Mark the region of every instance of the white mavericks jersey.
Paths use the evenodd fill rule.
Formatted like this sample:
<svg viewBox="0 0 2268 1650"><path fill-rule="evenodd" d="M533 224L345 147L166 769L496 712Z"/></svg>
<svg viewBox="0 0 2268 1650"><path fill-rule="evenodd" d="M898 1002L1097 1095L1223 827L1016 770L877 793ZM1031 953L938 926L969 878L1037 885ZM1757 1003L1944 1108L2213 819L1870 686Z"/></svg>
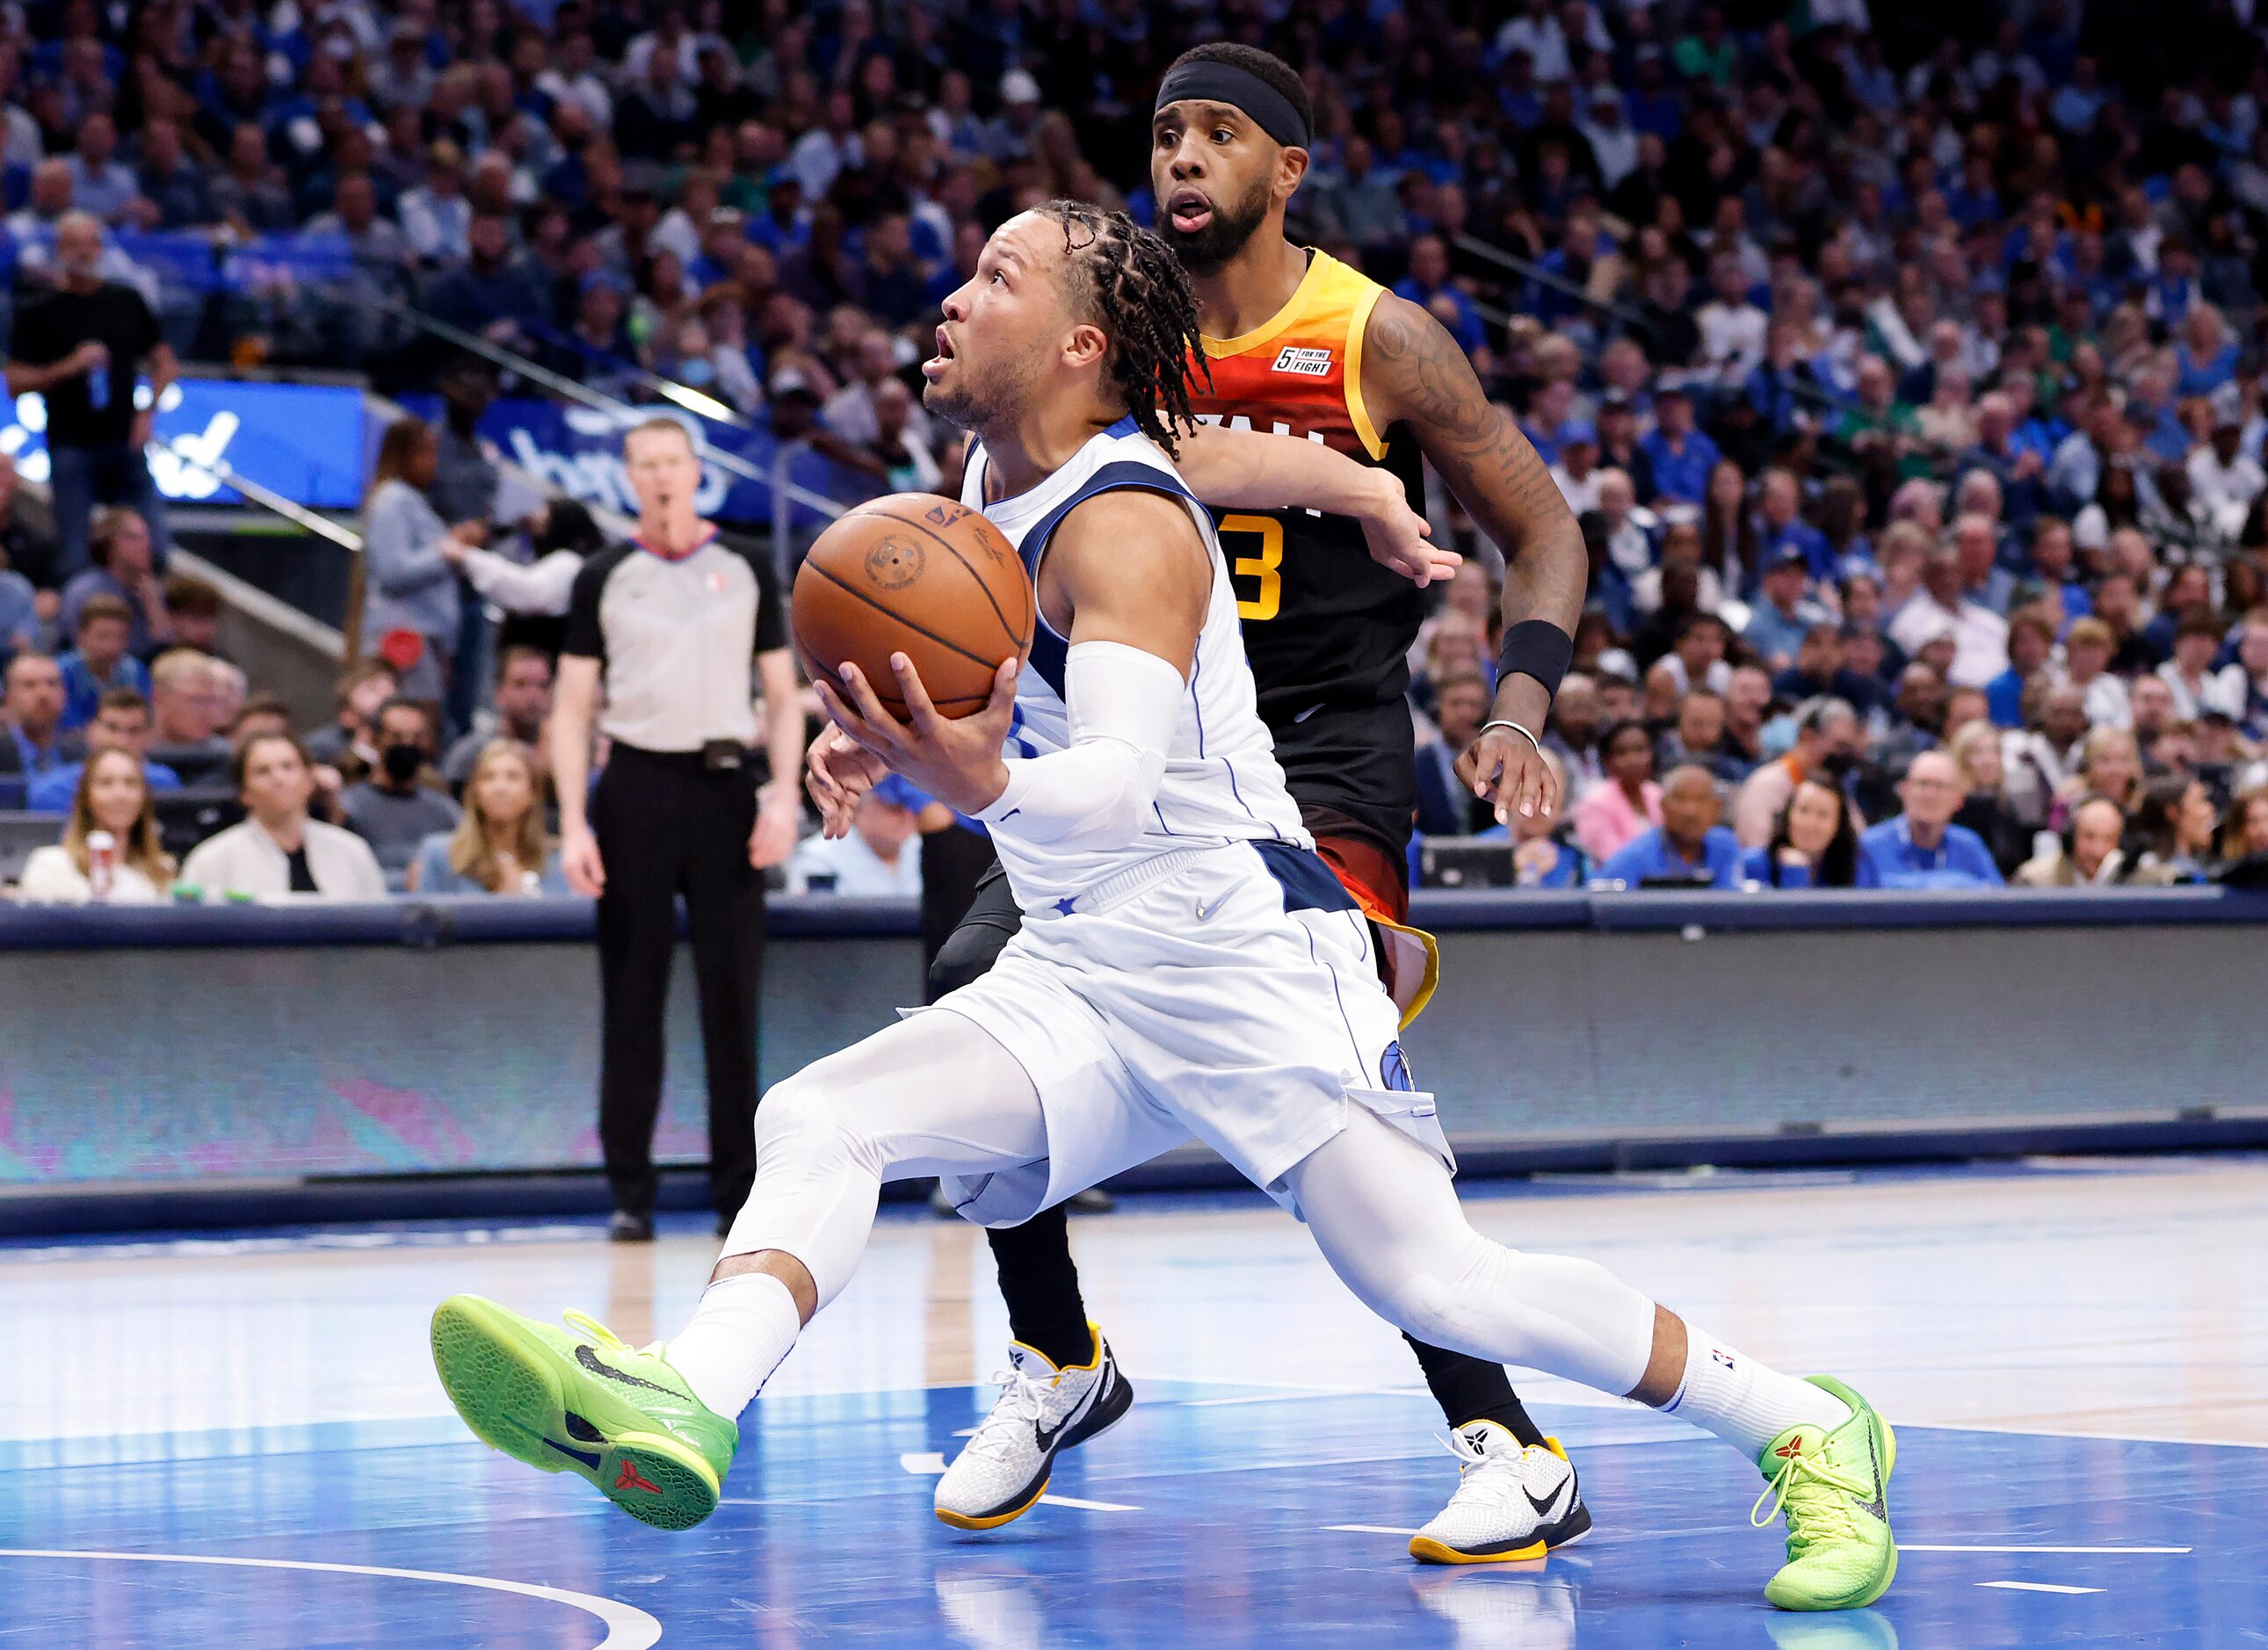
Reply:
<svg viewBox="0 0 2268 1650"><path fill-rule="evenodd" d="M1257 714L1255 685L1243 646L1235 596L1211 520L1161 448L1141 433L1130 416L1091 438L1069 462L1027 492L988 504L983 494L987 468L981 443L972 444L965 470L962 504L981 510L1014 545L1036 590L1040 568L1051 534L1072 507L1101 492L1130 487L1164 492L1182 500L1204 541L1213 569L1211 595L1149 829L1122 848L1102 852L1035 844L1016 836L1013 825L990 827L997 851L1020 902L1028 911L1058 904L1160 856L1242 841L1271 841L1312 848L1273 751L1271 733ZM1068 642L1040 616L1027 664L1017 679L1016 718L1004 753L1013 760L1058 752L1072 743L1064 679Z"/></svg>

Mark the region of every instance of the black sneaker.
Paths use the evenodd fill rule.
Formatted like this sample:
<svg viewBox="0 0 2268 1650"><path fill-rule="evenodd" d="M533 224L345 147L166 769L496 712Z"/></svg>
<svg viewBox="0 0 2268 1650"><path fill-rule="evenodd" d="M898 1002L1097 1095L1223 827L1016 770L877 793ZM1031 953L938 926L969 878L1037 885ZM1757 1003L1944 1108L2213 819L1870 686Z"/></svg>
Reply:
<svg viewBox="0 0 2268 1650"><path fill-rule="evenodd" d="M608 1241L616 1243L642 1243L653 1241L655 1230L652 1216L622 1210L615 1210L610 1219L608 1228Z"/></svg>

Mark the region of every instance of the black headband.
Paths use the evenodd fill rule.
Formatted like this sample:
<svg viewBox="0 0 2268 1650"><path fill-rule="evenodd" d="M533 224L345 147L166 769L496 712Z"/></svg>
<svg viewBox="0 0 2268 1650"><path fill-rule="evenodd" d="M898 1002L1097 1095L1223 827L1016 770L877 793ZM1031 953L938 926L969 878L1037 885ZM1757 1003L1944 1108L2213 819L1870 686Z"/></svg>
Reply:
<svg viewBox="0 0 2268 1650"><path fill-rule="evenodd" d="M1307 149L1310 141L1307 124L1290 100L1258 76L1236 65L1217 61L1201 60L1185 63L1169 71L1160 85L1154 109L1184 99L1200 99L1232 107L1242 112L1280 145Z"/></svg>

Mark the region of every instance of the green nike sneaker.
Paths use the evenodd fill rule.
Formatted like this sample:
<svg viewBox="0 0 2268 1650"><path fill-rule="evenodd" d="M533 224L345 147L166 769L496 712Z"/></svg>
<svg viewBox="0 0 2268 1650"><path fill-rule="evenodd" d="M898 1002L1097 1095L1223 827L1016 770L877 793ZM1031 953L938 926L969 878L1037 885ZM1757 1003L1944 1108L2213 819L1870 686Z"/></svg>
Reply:
<svg viewBox="0 0 2268 1650"><path fill-rule="evenodd" d="M1787 1562L1765 1587L1766 1601L1783 1609L1808 1611L1850 1609L1874 1603L1889 1587L1896 1570L1896 1552L1888 1517L1887 1486L1895 1464L1896 1443L1890 1426L1854 1390L1830 1377L1811 1376L1810 1382L1846 1403L1852 1418L1830 1433L1810 1425L1791 1428L1774 1440L1757 1461L1769 1483L1752 1510L1752 1522L1762 1528L1784 1509L1788 1522Z"/></svg>
<svg viewBox="0 0 2268 1650"><path fill-rule="evenodd" d="M490 1447L546 1472L574 1472L635 1518L659 1528L684 1530L713 1512L738 1445L737 1425L704 1406L656 1346L635 1352L587 1315L565 1314L571 1334L519 1315L479 1296L456 1295L443 1302L433 1315L431 1337L435 1366L451 1402L473 1433Z"/></svg>

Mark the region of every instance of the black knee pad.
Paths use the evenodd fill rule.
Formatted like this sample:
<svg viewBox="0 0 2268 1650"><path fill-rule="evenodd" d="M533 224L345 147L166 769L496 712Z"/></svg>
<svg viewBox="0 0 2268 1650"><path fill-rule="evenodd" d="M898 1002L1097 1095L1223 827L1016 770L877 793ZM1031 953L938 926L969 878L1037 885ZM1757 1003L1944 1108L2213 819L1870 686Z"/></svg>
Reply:
<svg viewBox="0 0 2268 1650"><path fill-rule="evenodd" d="M989 923L965 923L951 934L931 966L928 978L932 1001L985 975L992 967L1013 932L1009 929Z"/></svg>

